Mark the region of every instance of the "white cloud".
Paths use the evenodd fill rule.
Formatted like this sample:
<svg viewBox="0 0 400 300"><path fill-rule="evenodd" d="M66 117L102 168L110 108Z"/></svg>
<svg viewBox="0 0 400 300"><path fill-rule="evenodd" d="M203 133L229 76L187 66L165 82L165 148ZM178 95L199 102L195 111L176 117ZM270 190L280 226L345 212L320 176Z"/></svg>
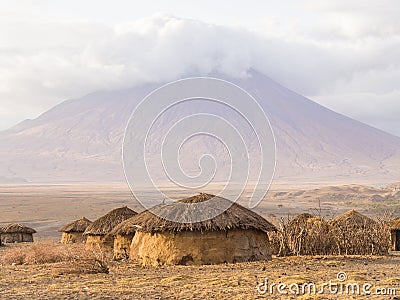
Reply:
<svg viewBox="0 0 400 300"><path fill-rule="evenodd" d="M248 69L253 68L289 87L324 104L347 114L374 121L373 125L386 124L385 118L393 113L399 106L397 89L400 72L400 23L395 15L399 5L390 11L385 8L381 14L374 15L375 7L362 7L354 13L350 8L356 4L352 0L347 6L316 4L322 2L308 1L312 23L304 19L288 20L283 27L281 18L259 21L266 26L255 30L211 24L195 20L178 18L163 14L113 26L86 21L22 20L6 18L0 21L0 37L2 41L0 49L0 117L6 115L1 109L9 111L28 112L33 116L66 98L76 97L96 90L121 88L150 81L168 81L184 75L200 74L205 75L213 70L235 76L245 76ZM351 111L358 103L358 110L366 112L356 114ZM365 95L367 95L369 105L365 106ZM389 95L387 100L381 95ZM400 128L400 120L396 127Z"/></svg>

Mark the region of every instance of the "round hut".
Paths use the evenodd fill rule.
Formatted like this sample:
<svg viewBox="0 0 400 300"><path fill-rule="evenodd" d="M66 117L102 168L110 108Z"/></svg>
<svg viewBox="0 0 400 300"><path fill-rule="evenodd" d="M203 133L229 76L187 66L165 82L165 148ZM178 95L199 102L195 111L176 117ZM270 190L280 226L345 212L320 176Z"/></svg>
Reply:
<svg viewBox="0 0 400 300"><path fill-rule="evenodd" d="M25 226L21 224L8 224L10 225L3 226L0 231L1 231L1 239L2 243L14 243L33 242L33 234L37 232L33 229L29 227Z"/></svg>
<svg viewBox="0 0 400 300"><path fill-rule="evenodd" d="M136 230L130 249L130 259L136 259L144 265L164 265L215 264L229 262L229 263L271 259L271 251L267 232L277 230L272 224L259 215L241 206L226 199L203 193L202 194L171 203L158 205L137 215L126 223L124 229L125 233ZM190 219L190 215L196 212L191 210L192 204L207 201L211 199L216 200L228 208L215 217L204 221L193 223L179 223L167 220L177 215ZM191 204L182 209L182 203ZM171 216L168 218L162 218L158 216Z"/></svg>
<svg viewBox="0 0 400 300"><path fill-rule="evenodd" d="M354 210L351 210L334 218L329 222L332 227L332 233L335 237L336 249L337 254L342 255L365 255L376 254L376 248L379 244L379 239L384 238L376 235L376 230L378 226L378 223L370 218ZM386 250L387 252L387 245Z"/></svg>
<svg viewBox="0 0 400 300"><path fill-rule="evenodd" d="M130 248L132 241L136 231L137 227L134 220L135 217L132 217L119 224L111 231L110 235L113 236L114 243L113 248L113 255L115 260L125 259L129 258Z"/></svg>
<svg viewBox="0 0 400 300"><path fill-rule="evenodd" d="M391 239L391 250L394 251L400 251L400 217L398 218L397 218L390 223Z"/></svg>
<svg viewBox="0 0 400 300"><path fill-rule="evenodd" d="M113 228L122 222L137 214L136 212L125 206L124 207L118 208L111 211L105 215L101 217L89 225L86 229L83 235L86 236L86 249L89 250L96 248L98 245L113 248L113 237L109 234Z"/></svg>
<svg viewBox="0 0 400 300"><path fill-rule="evenodd" d="M62 232L61 243L67 244L76 243L84 243L86 242L86 238L83 234L88 226L93 222L89 220L88 219L84 217L80 219L70 223L64 226L59 229L59 232Z"/></svg>

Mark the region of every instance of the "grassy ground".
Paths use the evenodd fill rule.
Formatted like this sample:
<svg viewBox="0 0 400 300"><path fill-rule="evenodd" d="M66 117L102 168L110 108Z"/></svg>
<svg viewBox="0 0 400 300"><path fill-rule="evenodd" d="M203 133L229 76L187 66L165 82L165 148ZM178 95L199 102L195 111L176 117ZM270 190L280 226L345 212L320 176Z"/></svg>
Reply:
<svg viewBox="0 0 400 300"><path fill-rule="evenodd" d="M400 256L376 257L320 257L297 257L275 258L270 262L259 262L202 266L181 266L143 267L133 262L109 262L109 274L103 273L90 274L91 268L83 269L77 266L78 262L72 259L63 262L28 265L11 265L9 261L0 265L0 299L7 299L171 299L296 299L294 296L283 296L276 293L262 295L257 292L257 284L267 279L269 283L275 282L294 283L313 282L317 284L321 284L330 280L337 282L337 273L346 272L348 279L343 283L369 283L373 285L370 292L375 293L376 288L395 288L400 296ZM301 296L297 299L357 299L368 298L364 296L350 296L329 295L327 291L324 295ZM367 299L397 299L393 296L373 295ZM59 245L62 249L72 252L77 250L76 246ZM0 258L4 256L8 250L3 247L0 251Z"/></svg>

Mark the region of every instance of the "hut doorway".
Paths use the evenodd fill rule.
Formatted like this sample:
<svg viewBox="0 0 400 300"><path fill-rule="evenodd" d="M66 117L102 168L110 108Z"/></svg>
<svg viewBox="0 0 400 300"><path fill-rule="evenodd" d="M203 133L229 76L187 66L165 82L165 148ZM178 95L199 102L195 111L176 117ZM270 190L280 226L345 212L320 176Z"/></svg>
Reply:
<svg viewBox="0 0 400 300"><path fill-rule="evenodd" d="M395 240L395 251L400 251L400 230L398 230L396 231Z"/></svg>

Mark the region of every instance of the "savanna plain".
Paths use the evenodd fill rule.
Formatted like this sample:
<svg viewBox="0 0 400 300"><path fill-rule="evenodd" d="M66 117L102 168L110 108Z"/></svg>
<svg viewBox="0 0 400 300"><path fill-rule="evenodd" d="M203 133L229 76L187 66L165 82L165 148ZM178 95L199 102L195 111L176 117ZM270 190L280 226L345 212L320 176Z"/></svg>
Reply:
<svg viewBox="0 0 400 300"><path fill-rule="evenodd" d="M332 256L328 255L308 256L273 257L272 261L196 266L174 266L144 267L134 261L113 261L110 253L101 250L85 251L83 245L64 245L59 243L60 235L57 229L66 223L84 216L93 220L115 208L126 205L137 211L143 210L125 185L119 184L77 184L73 185L5 185L0 187L0 225L14 222L23 223L36 229L35 244L10 244L0 247L0 299L210 299L400 299L400 256L394 255L372 256ZM399 183L385 186L357 185L324 186L320 185L299 186L275 185L255 210L276 225L280 219L307 212L330 218L353 208L371 217L378 218L395 218L400 214ZM276 290L262 294L256 288L263 282L293 284L314 283L318 286L331 281L338 284L337 273L345 272L349 282L372 284L371 295L320 294L316 295L281 295ZM188 195L179 190L167 189L172 198L178 199ZM142 194L151 199L153 195L145 190ZM386 295L376 294L383 289Z"/></svg>

